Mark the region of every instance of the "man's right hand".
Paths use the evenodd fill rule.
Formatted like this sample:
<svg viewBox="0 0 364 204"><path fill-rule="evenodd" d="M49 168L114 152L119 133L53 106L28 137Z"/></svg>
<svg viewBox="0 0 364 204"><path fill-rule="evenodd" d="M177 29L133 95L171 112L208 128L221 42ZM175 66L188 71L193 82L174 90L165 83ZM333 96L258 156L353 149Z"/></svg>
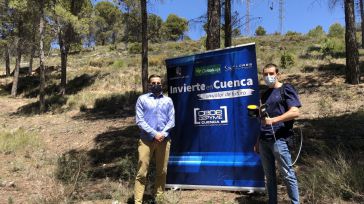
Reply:
<svg viewBox="0 0 364 204"><path fill-rule="evenodd" d="M160 133L160 132L156 134L154 138L157 142L162 142L164 140L165 136L164 137L163 133Z"/></svg>

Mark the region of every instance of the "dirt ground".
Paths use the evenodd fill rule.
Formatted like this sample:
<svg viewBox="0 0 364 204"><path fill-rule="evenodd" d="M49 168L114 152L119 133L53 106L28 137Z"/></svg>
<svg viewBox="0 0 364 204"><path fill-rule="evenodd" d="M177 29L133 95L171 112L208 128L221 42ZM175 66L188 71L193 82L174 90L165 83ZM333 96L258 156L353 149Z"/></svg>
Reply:
<svg viewBox="0 0 364 204"><path fill-rule="evenodd" d="M41 147L31 152L26 151L14 153L8 153L0 154L0 203L50 203L67 202L61 198L68 194L71 185L65 186L54 177L57 164L57 158L68 151L93 151L102 155L108 155L108 146L100 146L99 139L107 139L112 142L118 134L125 134L134 130L134 116L125 116L121 117L104 115L96 117L92 114L73 111L57 114L50 113L30 116L17 114L18 108L35 101L37 99L12 98L5 96L0 96L0 127L7 130L21 129L38 132L42 143ZM356 86L342 85L343 77L323 77L303 74L301 75L291 75L282 77L295 85L300 93L303 106L301 110L303 120L319 118L324 114L341 115L356 111L364 106L363 98L364 90L364 85ZM210 191L200 190L178 190L176 191L167 191L167 196L175 203L266 203L266 196L259 193L249 194L241 192ZM117 190L123 189L124 183L116 178L118 173L106 173L106 177L94 179L83 187L88 187L86 194L95 194L106 191L111 188L113 193L93 197L89 195L83 196L89 201L78 201L82 203L111 203L113 199L118 197L130 201L130 197L126 199L122 196L131 196L131 191L117 194ZM337 96L341 99L337 101L330 99L328 107L317 105L330 95L344 93L345 95ZM97 168L113 171L118 170L110 168L114 163L102 159L97 164ZM288 203L286 192L284 186L279 186L280 203ZM135 138L126 138L130 139L129 143L119 143L123 145L134 145ZM121 152L116 152L116 155L109 155L113 162ZM335 90L339 86L344 86L339 90ZM98 150L103 150L102 154ZM138 135L134 132L133 136Z"/></svg>

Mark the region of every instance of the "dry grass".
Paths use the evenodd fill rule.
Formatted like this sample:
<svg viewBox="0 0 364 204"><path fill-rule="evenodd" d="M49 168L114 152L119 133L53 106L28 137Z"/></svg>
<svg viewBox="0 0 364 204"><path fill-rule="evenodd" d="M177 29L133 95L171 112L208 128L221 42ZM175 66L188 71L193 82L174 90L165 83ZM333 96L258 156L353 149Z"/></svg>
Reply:
<svg viewBox="0 0 364 204"><path fill-rule="evenodd" d="M356 159L360 159L356 156L353 156L353 153L348 154L349 150L343 151L337 148L336 150L332 150L327 154L322 154L318 159L306 158L305 162L308 166L304 166L304 172L300 177L301 184L305 202L310 203L320 203L324 200L333 202L339 198L348 201L358 202L363 202L364 198L363 194L364 190L364 184L363 180L364 172L364 163L357 163Z"/></svg>
<svg viewBox="0 0 364 204"><path fill-rule="evenodd" d="M0 152L7 154L12 153L16 153L19 151L32 151L41 146L41 142L38 135L34 132L27 131L23 129L10 130L12 131L2 129L1 131L0 129Z"/></svg>
<svg viewBox="0 0 364 204"><path fill-rule="evenodd" d="M0 196L14 203L63 203L82 202L109 203L116 200L120 203L132 202L133 182L135 175L137 130L134 124L133 109L136 98L141 90L141 80L140 76L141 62L139 55L129 54L124 46L119 43L116 47L102 46L69 56L68 79L70 92L64 97L56 96L56 90L60 80L59 70L55 69L47 76L49 92L47 96L49 114L37 115L36 108L37 84L28 82L31 86L25 86L18 99L8 99L8 90L0 86L0 102L2 101L1 125L10 127L0 134L0 153L14 153L2 155L3 164L0 173L8 175L19 183L19 190L9 195L7 190L0 189ZM283 53L293 54L295 64L282 71L282 80L294 84L300 94L303 104L300 121L303 125L305 138L303 157L297 167L303 201L309 203L354 203L363 202L363 163L354 163L363 159L362 142L364 103L362 99L364 92L364 86L351 86L344 83L344 67L345 59L335 56L324 56L319 48L322 39L310 39L304 36L279 36L275 35L250 38L233 38L233 45L256 42L258 69L270 62L278 64ZM243 193L215 191L189 190L170 191L166 191L166 203L266 203L266 197L261 195L248 196ZM168 58L204 52L204 41L183 41L151 44L149 59L149 74L166 75L164 60ZM46 66L58 68L60 64L60 58L55 50L46 60ZM152 188L153 172L152 168L146 193L150 194ZM286 203L285 189L280 189L280 202ZM43 127L42 132L25 131L34 126ZM13 78L0 78L1 85L10 83ZM14 114L23 109L30 110L30 114ZM339 142L345 147L337 149L334 142ZM22 100L21 103L11 104L17 100ZM23 184L19 179L29 180ZM362 59L364 51L360 50ZM32 99L21 99L26 96ZM18 126L25 127L18 130ZM358 157L349 156L358 154ZM29 155L33 161L28 160Z"/></svg>

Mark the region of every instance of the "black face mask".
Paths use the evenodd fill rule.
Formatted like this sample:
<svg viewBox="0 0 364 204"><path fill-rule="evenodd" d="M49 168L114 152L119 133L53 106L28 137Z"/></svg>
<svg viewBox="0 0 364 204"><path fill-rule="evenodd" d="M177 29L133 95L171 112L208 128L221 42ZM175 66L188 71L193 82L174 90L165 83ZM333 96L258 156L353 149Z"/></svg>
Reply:
<svg viewBox="0 0 364 204"><path fill-rule="evenodd" d="M150 90L153 94L158 95L162 92L162 85L158 84L154 84L150 85Z"/></svg>

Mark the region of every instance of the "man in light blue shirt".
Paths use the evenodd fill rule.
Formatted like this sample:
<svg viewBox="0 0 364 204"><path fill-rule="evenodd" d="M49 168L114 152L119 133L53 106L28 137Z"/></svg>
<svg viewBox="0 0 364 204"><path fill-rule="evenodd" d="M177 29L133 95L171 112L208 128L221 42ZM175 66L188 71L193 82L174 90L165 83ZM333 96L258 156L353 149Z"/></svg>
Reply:
<svg viewBox="0 0 364 204"><path fill-rule="evenodd" d="M139 96L136 105L136 123L140 129L140 138L138 142L138 152L139 156L138 163L138 172L135 181L134 194L135 204L141 204L142 202L147 179L146 178L149 165L152 156L155 154L156 168L156 174L154 191L157 201L162 200L166 181L167 166L169 157L170 141L169 132L175 126L174 107L171 98L162 94L162 88L161 77L157 75L151 75L149 78L149 88L150 92Z"/></svg>

